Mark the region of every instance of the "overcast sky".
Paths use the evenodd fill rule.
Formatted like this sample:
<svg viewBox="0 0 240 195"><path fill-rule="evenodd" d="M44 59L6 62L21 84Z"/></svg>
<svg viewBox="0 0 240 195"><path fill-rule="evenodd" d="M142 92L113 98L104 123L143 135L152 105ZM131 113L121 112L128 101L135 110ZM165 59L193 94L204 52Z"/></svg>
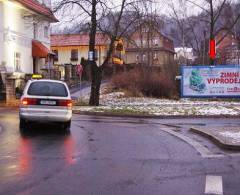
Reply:
<svg viewBox="0 0 240 195"><path fill-rule="evenodd" d="M172 10L170 7L173 5L175 9L181 10L180 11L180 16L182 13L182 17L199 14L198 13L203 10L198 7L190 3L188 3L186 8L185 10L181 9L182 7L180 1L184 2L187 0L152 0L155 2L151 4L148 4L148 8L149 12L154 12L160 15L165 14L163 15L171 16ZM56 26L61 29L62 29L67 26L68 27L73 25L77 23L79 23L79 21L86 21L90 20L90 17L86 14L85 14L77 7L73 8L72 8L65 10L60 11L56 13L55 14L57 18L61 21L57 24L53 25L53 29L56 29ZM121 4L121 0L111 0L113 1L106 0L106 1L108 5L116 10L119 9L119 5ZM207 9L208 8L206 2L205 3L203 2L207 0L191 0L193 1ZM62 0L52 0L52 4L53 6L58 2ZM222 0L216 0L215 3L218 3L224 1ZM230 1L235 2L240 0L228 0L226 1ZM86 8L90 7L90 5L85 5Z"/></svg>

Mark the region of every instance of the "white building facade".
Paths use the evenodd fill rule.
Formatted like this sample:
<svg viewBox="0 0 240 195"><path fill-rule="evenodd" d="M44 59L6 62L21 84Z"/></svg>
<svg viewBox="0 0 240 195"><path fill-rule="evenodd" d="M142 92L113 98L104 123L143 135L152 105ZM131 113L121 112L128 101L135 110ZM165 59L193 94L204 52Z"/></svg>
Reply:
<svg viewBox="0 0 240 195"><path fill-rule="evenodd" d="M26 1L16 0L0 0L0 71L3 83L5 82L5 78L9 76L13 77L17 79L22 78L27 74L40 73L42 69L43 69L50 65L51 61L50 42L50 24L53 22L57 22L57 20L52 13L49 7L51 6L51 0L40 1L30 0Z"/></svg>
<svg viewBox="0 0 240 195"><path fill-rule="evenodd" d="M179 61L179 63L187 65L187 64L191 64L195 59L197 57L195 57L193 52L193 48L181 47L178 47L174 48L176 53L175 58L175 60Z"/></svg>

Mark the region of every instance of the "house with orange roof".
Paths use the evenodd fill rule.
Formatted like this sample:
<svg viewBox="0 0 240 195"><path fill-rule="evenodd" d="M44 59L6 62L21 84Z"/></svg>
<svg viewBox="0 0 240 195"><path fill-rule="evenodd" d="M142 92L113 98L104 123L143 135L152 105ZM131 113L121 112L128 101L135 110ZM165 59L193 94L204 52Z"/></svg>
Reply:
<svg viewBox="0 0 240 195"><path fill-rule="evenodd" d="M26 74L40 73L45 72L47 77L50 77L50 72L53 62L53 54L50 49L50 24L53 23L58 22L51 10L51 0L0 0L0 75L4 84L6 79L10 77L16 80L16 87L21 85L21 81L25 79Z"/></svg>
<svg viewBox="0 0 240 195"><path fill-rule="evenodd" d="M54 62L55 67L58 67L61 73L61 79L68 80L75 77L76 73L75 68L77 64L81 64L83 61L88 59L89 41L89 34L87 33L82 33L80 34L56 34L51 35L51 50L55 53ZM96 54L96 61L97 65L101 65L103 62L106 56L107 52L107 48L109 41L108 37L104 35L101 33L97 33L96 36L95 50Z"/></svg>
<svg viewBox="0 0 240 195"><path fill-rule="evenodd" d="M151 33L147 30L150 30L147 25L141 25L140 28L136 28L135 30L128 39L126 37L116 40L114 49L111 57L109 61L109 67L116 68L112 65L126 65L126 64L135 66L142 65L150 65L150 66L160 68L164 66L169 66L173 65L174 61L174 54L175 54L173 42L171 39L162 34L159 30L155 28L151 28ZM89 43L89 33L81 33L77 34L55 34L51 35L51 49L54 54L55 52L54 64L61 73L61 79L67 81L76 79L76 65L83 62L88 59ZM95 44L96 59L95 59L98 66L102 64L106 58L107 52L109 45L110 40L108 36L102 33L98 32L96 35Z"/></svg>

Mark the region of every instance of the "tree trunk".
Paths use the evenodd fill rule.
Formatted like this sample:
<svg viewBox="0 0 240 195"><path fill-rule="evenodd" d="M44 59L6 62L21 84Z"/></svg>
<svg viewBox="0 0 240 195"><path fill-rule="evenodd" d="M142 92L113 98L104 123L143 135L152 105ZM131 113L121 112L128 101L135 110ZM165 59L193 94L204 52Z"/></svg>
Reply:
<svg viewBox="0 0 240 195"><path fill-rule="evenodd" d="M95 38L96 34L97 22L96 16L97 16L96 10L97 0L92 0L92 4L91 21L91 28L89 38L90 36L89 45L89 51L92 52L93 56L93 59L90 59L88 62L91 68L91 77L92 81L91 86L91 92L89 101L89 105L94 106L98 106L99 104L100 87L101 83L102 75L102 71L100 67L98 67L95 61Z"/></svg>
<svg viewBox="0 0 240 195"><path fill-rule="evenodd" d="M102 74L102 68L97 66L96 62L94 60L91 64L91 75L92 79L91 88L91 92L90 96L89 105L94 106L99 106L100 87L101 86Z"/></svg>

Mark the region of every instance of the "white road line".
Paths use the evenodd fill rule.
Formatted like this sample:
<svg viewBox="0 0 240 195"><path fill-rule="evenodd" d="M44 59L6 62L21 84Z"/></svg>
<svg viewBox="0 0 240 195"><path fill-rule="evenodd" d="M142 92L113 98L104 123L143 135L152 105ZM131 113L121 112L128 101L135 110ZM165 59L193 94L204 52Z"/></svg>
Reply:
<svg viewBox="0 0 240 195"><path fill-rule="evenodd" d="M209 149L199 143L188 137L169 129L170 128L165 128L161 127L161 131L162 130L170 134L179 138L189 144L197 150L203 158L221 158L225 156L221 154L216 154L212 153Z"/></svg>
<svg viewBox="0 0 240 195"><path fill-rule="evenodd" d="M223 195L223 189L222 180L222 176L216 176L208 175L207 174L206 179L205 194Z"/></svg>

